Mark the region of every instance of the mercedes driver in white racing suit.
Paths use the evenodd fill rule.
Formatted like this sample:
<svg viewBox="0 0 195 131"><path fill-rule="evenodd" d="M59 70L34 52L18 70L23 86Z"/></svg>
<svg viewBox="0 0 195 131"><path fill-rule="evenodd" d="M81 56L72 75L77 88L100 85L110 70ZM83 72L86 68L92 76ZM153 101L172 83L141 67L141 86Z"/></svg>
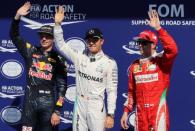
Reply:
<svg viewBox="0 0 195 131"><path fill-rule="evenodd" d="M76 78L76 97L74 105L73 130L74 131L103 131L107 128L112 128L114 124L114 114L116 107L117 91L118 77L117 63L102 52L101 46L103 43L103 35L99 29L93 28L87 31L85 39L87 44L88 50L85 52L80 52L73 49L64 41L63 35L63 31L60 24L64 18L64 9L60 5L55 15L55 20L54 35L58 51L60 51L63 56L67 58L73 62L75 66ZM104 102L105 94L105 90L107 94L107 112L105 109ZM93 51L98 48L97 52Z"/></svg>

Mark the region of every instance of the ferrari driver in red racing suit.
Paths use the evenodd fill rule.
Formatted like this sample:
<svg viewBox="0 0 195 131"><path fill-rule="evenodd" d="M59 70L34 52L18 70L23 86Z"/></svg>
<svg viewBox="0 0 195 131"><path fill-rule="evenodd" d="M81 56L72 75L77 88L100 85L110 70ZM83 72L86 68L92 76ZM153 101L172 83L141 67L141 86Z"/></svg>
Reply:
<svg viewBox="0 0 195 131"><path fill-rule="evenodd" d="M135 106L135 130L140 131L169 131L169 122L168 107L166 101L167 91L169 87L170 81L170 77L171 69L177 54L178 50L175 42L172 37L168 34L166 30L161 27L157 12L153 10L149 12L149 16L150 20L147 20L150 26L154 28L158 32L158 36L162 44L164 51L160 53L156 53L156 45L158 41L157 36L152 31L146 30L140 33L139 36L134 39L139 44L141 53L143 58L135 61L129 66L128 98L125 104L124 111L123 115L121 119L121 125L124 129L128 128L127 122L128 112L132 112Z"/></svg>

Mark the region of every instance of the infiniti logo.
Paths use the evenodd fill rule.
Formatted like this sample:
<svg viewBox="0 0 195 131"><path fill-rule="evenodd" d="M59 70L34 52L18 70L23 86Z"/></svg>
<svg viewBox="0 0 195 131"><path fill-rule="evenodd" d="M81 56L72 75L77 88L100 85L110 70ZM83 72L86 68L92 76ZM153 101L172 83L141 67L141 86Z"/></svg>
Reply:
<svg viewBox="0 0 195 131"><path fill-rule="evenodd" d="M193 127L194 129L195 127L195 120L190 120L190 122Z"/></svg>
<svg viewBox="0 0 195 131"><path fill-rule="evenodd" d="M195 126L195 120L190 120L190 123Z"/></svg>
<svg viewBox="0 0 195 131"><path fill-rule="evenodd" d="M128 94L127 93L123 93L122 95L124 98L128 98Z"/></svg>
<svg viewBox="0 0 195 131"><path fill-rule="evenodd" d="M135 54L140 55L140 51L138 51L128 48L127 45L123 45L122 47L125 51L126 49L126 53L131 54Z"/></svg>
<svg viewBox="0 0 195 131"><path fill-rule="evenodd" d="M195 78L195 71L190 71L190 74L194 76Z"/></svg>

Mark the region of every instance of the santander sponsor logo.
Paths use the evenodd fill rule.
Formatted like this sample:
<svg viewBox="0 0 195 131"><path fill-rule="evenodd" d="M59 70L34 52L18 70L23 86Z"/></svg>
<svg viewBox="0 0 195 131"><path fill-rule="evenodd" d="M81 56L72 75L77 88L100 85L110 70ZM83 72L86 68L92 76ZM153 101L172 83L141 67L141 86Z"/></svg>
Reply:
<svg viewBox="0 0 195 131"><path fill-rule="evenodd" d="M150 74L140 75L136 75L135 77L136 83L144 83L151 82L158 81L158 73L153 73L155 74Z"/></svg>

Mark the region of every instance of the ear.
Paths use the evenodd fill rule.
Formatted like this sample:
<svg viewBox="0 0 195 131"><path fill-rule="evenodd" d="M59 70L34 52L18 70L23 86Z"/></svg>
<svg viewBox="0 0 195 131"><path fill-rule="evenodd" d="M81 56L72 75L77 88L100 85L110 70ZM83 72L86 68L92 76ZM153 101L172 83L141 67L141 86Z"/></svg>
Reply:
<svg viewBox="0 0 195 131"><path fill-rule="evenodd" d="M152 45L151 43L152 49L156 50L156 44L152 43Z"/></svg>
<svg viewBox="0 0 195 131"><path fill-rule="evenodd" d="M101 39L101 45L103 45L104 41L104 39Z"/></svg>

